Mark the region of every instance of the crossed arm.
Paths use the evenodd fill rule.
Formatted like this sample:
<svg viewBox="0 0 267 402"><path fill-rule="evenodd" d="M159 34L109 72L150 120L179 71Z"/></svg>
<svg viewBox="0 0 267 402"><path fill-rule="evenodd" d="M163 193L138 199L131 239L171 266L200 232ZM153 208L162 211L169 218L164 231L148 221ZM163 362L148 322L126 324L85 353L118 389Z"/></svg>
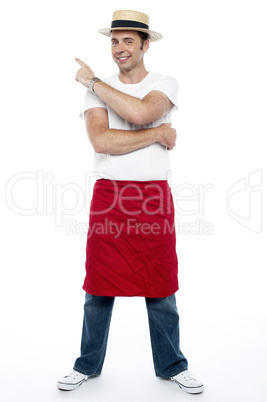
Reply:
<svg viewBox="0 0 267 402"><path fill-rule="evenodd" d="M119 154L125 154L152 144L158 142L170 150L175 146L176 135L176 131L171 128L169 124L163 124L156 128L152 128L137 130L127 130L109 129L109 126L107 110L103 108L95 108L85 111L86 128L91 143L96 153Z"/></svg>
<svg viewBox="0 0 267 402"><path fill-rule="evenodd" d="M94 86L95 93L107 104L121 117L125 120L136 125L144 125L150 123L159 119L166 114L172 109L173 105L165 94L159 91L152 91L142 99L137 98L126 94L115 89L103 82L97 82Z"/></svg>
<svg viewBox="0 0 267 402"><path fill-rule="evenodd" d="M108 117L106 109L102 108L94 108L86 111L85 115L87 132L92 145L95 151L99 153L118 154L122 154L130 152L158 142L170 150L175 146L176 132L169 124L163 124L159 127L153 128L129 131L125 130L109 129ZM159 91L152 91L142 99L136 98L121 92L111 87L103 82L97 82L94 87L95 93L119 115L124 119L137 125L143 125L157 120L170 111L173 105L167 96ZM75 79L88 88L91 79L94 75L90 67L78 59L75 60L82 66L78 71Z"/></svg>

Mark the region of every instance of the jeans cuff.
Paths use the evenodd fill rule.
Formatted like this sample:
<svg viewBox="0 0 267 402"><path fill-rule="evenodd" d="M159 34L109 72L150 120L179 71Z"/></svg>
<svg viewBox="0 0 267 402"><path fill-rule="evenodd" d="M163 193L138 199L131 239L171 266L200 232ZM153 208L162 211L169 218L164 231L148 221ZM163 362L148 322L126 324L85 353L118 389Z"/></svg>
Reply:
<svg viewBox="0 0 267 402"><path fill-rule="evenodd" d="M188 368L186 367L173 374L168 376L162 376L158 374L156 374L156 376L164 379L168 379L173 377L183 372L184 371L188 370Z"/></svg>
<svg viewBox="0 0 267 402"><path fill-rule="evenodd" d="M75 367L72 369L74 370L89 377L100 376L101 374L102 373L97 373L89 374Z"/></svg>

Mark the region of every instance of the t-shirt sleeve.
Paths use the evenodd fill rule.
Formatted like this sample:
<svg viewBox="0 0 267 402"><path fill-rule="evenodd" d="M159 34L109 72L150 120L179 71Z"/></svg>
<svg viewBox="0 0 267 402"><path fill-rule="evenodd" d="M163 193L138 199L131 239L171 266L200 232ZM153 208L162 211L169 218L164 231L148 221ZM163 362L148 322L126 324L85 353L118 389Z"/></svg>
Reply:
<svg viewBox="0 0 267 402"><path fill-rule="evenodd" d="M107 109L107 107L105 103L94 93L91 92L87 89L85 94L84 105L83 109L79 116L83 119L84 118L84 114L86 110L99 107Z"/></svg>
<svg viewBox="0 0 267 402"><path fill-rule="evenodd" d="M177 100L179 87L178 86L177 80L173 77L169 76L164 76L155 82L155 84L151 90L155 90L163 92L170 100L174 105L172 112L178 110Z"/></svg>

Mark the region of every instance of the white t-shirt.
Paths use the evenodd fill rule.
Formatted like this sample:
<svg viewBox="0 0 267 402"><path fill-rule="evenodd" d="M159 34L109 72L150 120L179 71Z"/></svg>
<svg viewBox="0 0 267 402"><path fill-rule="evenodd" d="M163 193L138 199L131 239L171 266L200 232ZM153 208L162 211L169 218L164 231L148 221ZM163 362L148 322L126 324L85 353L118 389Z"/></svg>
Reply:
<svg viewBox="0 0 267 402"><path fill-rule="evenodd" d="M97 179L103 178L107 179L144 181L155 180L167 180L171 169L169 159L169 152L167 148L158 143L155 143L145 147L126 154L119 155L95 153L93 169ZM95 94L93 94L87 90L85 96L84 111L79 115L84 118L84 112L89 109L99 107L107 108L109 121L109 128L125 130L139 130L145 128L157 127L164 123L171 123L170 117L172 113L177 110L177 102L178 86L177 82L173 77L161 75L149 72L147 76L140 82L136 84L125 84L120 81L117 74L102 80L119 91L141 99L154 89L165 93L174 105L171 111L160 119L151 123L140 126L131 123L123 119L119 116Z"/></svg>

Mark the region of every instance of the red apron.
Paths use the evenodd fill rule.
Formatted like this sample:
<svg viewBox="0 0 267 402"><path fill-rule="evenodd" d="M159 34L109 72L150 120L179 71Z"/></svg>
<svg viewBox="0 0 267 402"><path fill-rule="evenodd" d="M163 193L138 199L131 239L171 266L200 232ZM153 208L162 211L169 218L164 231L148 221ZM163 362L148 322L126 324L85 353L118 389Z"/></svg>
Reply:
<svg viewBox="0 0 267 402"><path fill-rule="evenodd" d="M91 202L86 251L86 275L83 288L88 294L106 296L127 296L166 297L178 291L178 263L176 251L176 238L174 220L174 209L171 191L168 182L163 180L151 181L118 181L101 179L96 181Z"/></svg>

